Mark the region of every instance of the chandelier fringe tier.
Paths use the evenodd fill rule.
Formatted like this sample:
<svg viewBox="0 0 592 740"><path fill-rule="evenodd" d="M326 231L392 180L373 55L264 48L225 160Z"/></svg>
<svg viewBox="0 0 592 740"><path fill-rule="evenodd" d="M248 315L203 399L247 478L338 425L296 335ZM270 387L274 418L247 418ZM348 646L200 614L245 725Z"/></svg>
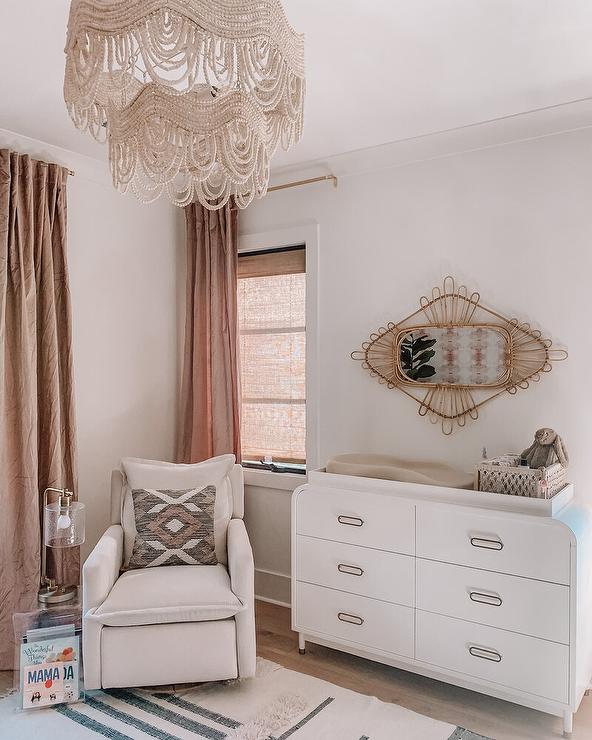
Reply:
<svg viewBox="0 0 592 740"><path fill-rule="evenodd" d="M64 97L74 125L102 142L108 141L113 185L124 193L130 188L143 202L150 202L164 194L179 207L197 200L209 209L221 208L232 196L240 209L267 192L270 160L279 145L287 150L302 137L304 90L304 38L290 27L279 0L221 0L215 3L197 0L164 0L72 0L68 27Z"/></svg>

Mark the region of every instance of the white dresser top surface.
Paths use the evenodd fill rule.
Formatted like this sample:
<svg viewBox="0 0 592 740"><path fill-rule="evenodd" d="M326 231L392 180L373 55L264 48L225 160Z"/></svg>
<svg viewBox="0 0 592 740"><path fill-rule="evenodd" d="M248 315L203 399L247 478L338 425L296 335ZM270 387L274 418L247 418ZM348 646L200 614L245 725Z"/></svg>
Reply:
<svg viewBox="0 0 592 740"><path fill-rule="evenodd" d="M525 514L534 516L555 518L574 498L574 486L570 483L552 498L547 500L485 492L380 479L330 473L321 469L308 472L307 486L355 491L439 503L454 504L466 507L473 507Z"/></svg>

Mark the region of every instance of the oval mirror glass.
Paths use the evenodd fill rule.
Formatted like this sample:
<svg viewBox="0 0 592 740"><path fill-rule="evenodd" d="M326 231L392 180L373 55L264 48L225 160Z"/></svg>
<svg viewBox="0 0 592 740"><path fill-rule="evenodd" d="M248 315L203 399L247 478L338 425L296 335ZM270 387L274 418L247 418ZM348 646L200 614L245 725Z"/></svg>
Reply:
<svg viewBox="0 0 592 740"><path fill-rule="evenodd" d="M508 333L495 327L478 326L418 327L401 332L398 337L398 368L402 381L431 385L494 386L502 385L507 379L509 375L510 350Z"/></svg>

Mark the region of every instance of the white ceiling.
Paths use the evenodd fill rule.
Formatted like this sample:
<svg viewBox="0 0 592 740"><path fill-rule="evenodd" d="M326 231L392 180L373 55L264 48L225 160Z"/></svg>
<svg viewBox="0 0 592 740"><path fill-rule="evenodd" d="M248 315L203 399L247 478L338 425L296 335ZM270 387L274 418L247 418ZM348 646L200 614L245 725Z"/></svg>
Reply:
<svg viewBox="0 0 592 740"><path fill-rule="evenodd" d="M592 2L588 0L283 0L292 26L306 34L307 93L304 138L294 150L276 155L275 166L297 164L409 137L518 113L592 95ZM69 1L63 0L4 0L0 7L0 127L97 158L106 159L105 149L73 128L62 102L63 49Z"/></svg>

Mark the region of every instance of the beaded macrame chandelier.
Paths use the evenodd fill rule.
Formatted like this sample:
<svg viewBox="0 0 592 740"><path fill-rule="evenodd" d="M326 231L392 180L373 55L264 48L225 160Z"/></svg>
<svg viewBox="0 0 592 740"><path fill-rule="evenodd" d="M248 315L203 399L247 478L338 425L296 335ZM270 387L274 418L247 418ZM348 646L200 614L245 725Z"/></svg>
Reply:
<svg viewBox="0 0 592 740"><path fill-rule="evenodd" d="M164 193L179 207L197 200L209 209L221 208L232 196L240 209L267 192L270 160L279 144L286 150L301 138L305 89L303 36L291 29L279 0L72 0L68 25L64 95L70 116L77 128L89 132L96 140L108 142L110 165L114 186L124 193L129 187L143 202L151 202Z"/></svg>

